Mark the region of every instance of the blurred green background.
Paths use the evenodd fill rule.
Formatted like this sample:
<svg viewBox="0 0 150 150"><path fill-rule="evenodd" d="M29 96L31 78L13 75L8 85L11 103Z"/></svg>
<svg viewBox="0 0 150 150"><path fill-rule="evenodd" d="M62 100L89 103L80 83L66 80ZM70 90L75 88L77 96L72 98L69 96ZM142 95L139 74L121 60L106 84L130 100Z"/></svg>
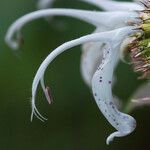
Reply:
<svg viewBox="0 0 150 150"><path fill-rule="evenodd" d="M0 150L49 150L47 149L56 150L121 150L131 149L135 150L148 149L149 145L150 134L149 136L150 126L149 115L150 111L149 107L142 108L135 111L131 114L137 119L138 125L136 131L132 134L123 138L116 138L112 144L108 147L105 143L107 136L114 131L114 130L105 119L99 110L88 87L84 83L80 74L80 54L81 56L80 46L74 48L66 53L59 56L50 66L47 70L45 79L47 84L52 88L52 92L54 99L53 105L48 105L40 87L38 91L37 104L39 110L49 118L47 122L43 123L35 118L31 124L30 117L31 110L30 106L31 86L33 78L40 64L49 52L64 42L92 32L94 27L78 20L64 17L54 17L49 23L43 19L37 20L25 26L23 32L25 43L18 51L11 50L4 42L4 36L10 24L18 18L25 14L36 10L36 6L37 0L0 0L0 119ZM118 81L114 89L114 93L125 103L128 98L139 85L142 81L137 81L137 75L133 74L131 66L120 63L116 71ZM99 10L96 7L72 0L56 0L54 7L76 8L94 10Z"/></svg>

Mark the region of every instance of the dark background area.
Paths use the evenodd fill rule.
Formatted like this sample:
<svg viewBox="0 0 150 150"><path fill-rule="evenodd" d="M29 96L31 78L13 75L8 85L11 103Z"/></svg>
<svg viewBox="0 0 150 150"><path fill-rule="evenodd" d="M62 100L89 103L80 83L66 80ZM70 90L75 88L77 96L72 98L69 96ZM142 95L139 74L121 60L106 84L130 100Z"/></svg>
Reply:
<svg viewBox="0 0 150 150"><path fill-rule="evenodd" d="M75 19L64 17L55 17L49 22L43 19L36 20L30 23L23 28L24 44L18 51L14 51L7 46L4 41L5 34L9 26L18 18L25 14L36 10L36 0L0 0L0 119L0 150L55 150L123 150L130 149L134 150L149 149L150 127L149 115L150 111L149 107L144 107L133 112L132 114L136 119L138 123L136 131L132 134L123 138L116 138L112 144L108 147L105 143L107 136L114 131L113 127L107 122L99 110L89 89L83 81L80 72L80 58L81 53L80 46L73 48L69 51L59 56L47 69L45 78L47 85L51 86L54 99L54 103L52 105L48 105L42 92L41 87L39 87L37 99L37 105L40 111L43 114L48 117L48 121L44 123L35 118L31 124L30 120L31 106L30 107L31 87L33 78L40 64L49 52L64 42L92 32L94 27L84 22ZM141 83L141 81L137 81L137 75L132 72L132 67L126 64L120 63L116 71L118 81L114 89L114 93L125 103L135 90ZM99 10L96 7L80 2L73 0L57 0L53 7L76 8L94 10Z"/></svg>

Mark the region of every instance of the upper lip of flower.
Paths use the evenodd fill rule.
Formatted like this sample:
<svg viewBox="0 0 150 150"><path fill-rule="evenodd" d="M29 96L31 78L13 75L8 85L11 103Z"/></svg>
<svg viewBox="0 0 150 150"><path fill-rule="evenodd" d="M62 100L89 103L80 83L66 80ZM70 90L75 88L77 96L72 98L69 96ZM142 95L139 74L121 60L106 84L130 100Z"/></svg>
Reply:
<svg viewBox="0 0 150 150"><path fill-rule="evenodd" d="M114 137L119 137L124 136L131 133L135 128L135 124L136 122L133 117L122 113L118 111L116 107L112 101L111 85L112 81L113 71L117 62L119 58L119 51L121 44L125 38L129 36L134 33L141 32L141 29L136 28L136 31L134 26L129 26L128 22L132 22L136 23L139 22L139 12L133 11L116 11L117 7L124 10L132 10L134 9L139 10L143 10L143 7L137 4L133 3L128 3L114 2L106 0L96 1L98 0L82 0L84 1L102 6L105 9L111 11L116 10L113 12L98 12L78 10L68 9L53 9L41 10L29 14L16 21L9 29L6 35L5 40L11 48L18 49L18 44L13 39L15 32L20 40L20 31L23 26L28 22L41 17L46 17L52 15L60 15L71 16L83 20L96 26L97 28L96 33L92 33L92 34L81 37L78 39L67 42L63 44L59 47L50 53L40 66L37 72L33 81L32 88L32 110L31 121L34 115L43 121L46 120L38 111L35 105L36 92L39 82L41 82L42 87L48 101L51 102L47 87L45 87L44 78L44 73L47 67L53 59L66 50L74 46L85 43L90 42L99 42L100 46L103 42L106 46L100 48L101 52L103 49L103 58L102 62L95 73L89 76L93 76L92 81L92 88L95 99L99 107L104 115L107 119L117 131L109 136L107 139L107 145L112 141ZM102 26L102 30L97 30Z"/></svg>
<svg viewBox="0 0 150 150"><path fill-rule="evenodd" d="M41 10L30 13L24 16L13 23L8 30L7 34L6 35L5 40L8 45L14 49L20 48L17 42L20 40L20 36L22 38L21 34L21 30L23 26L27 23L31 21L42 17L46 17L52 15L60 15L69 16L73 17L78 18L87 22L94 25L94 26L99 27L104 26L108 28L108 30L110 30L118 26L118 27L125 26L127 25L128 21L133 21L138 20L136 21L140 20L135 18L138 17L138 13L134 12L126 12L122 11L112 12L97 12L81 10L69 9L48 9L44 10ZM17 41L14 41L13 38L16 33ZM104 19L102 18L108 18L109 16L109 19L102 20Z"/></svg>

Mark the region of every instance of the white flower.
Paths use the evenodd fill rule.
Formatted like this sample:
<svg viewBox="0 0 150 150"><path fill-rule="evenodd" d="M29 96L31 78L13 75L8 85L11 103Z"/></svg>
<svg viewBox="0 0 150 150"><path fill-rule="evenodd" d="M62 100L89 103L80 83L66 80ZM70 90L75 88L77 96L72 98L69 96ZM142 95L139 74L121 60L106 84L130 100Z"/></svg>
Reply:
<svg viewBox="0 0 150 150"><path fill-rule="evenodd" d="M120 2L116 2L108 0L92 0L94 1L87 0L83 0L90 3L95 4L110 12L100 12L80 10L68 9L50 9L40 10L26 15L19 19L14 23L12 24L7 33L5 39L8 45L16 50L19 46L19 43L17 41L21 39L21 30L24 25L29 22L36 19L43 17L48 17L54 15L61 15L68 16L80 19L85 21L95 26L96 30L93 33L65 43L60 46L50 53L40 66L37 72L33 81L32 88L32 110L31 121L34 115L42 121L47 120L40 113L37 109L35 104L36 94L37 88L40 82L46 97L49 102L51 102L51 96L48 89L45 85L44 80L44 74L48 66L58 55L67 50L75 46L87 43L83 47L83 52L81 68L85 80L89 86L92 86L93 95L99 108L108 121L117 131L111 134L107 139L107 145L112 141L114 137L120 137L125 136L133 132L136 126L136 121L132 116L125 114L119 111L114 103L112 93L112 83L113 73L116 65L120 57L122 43L126 43L127 44L134 64L137 63L137 59L134 59L136 54L138 58L142 58L142 65L140 61L140 65L143 67L148 67L145 52L148 52L147 48L148 44L144 45L141 51L141 45L138 44L141 42L141 36L143 40L148 31L149 34L149 29L146 25L150 22L144 19L147 18L147 14L149 17L149 10L144 10L144 7L139 5L135 3ZM134 41L129 40L129 42L123 42L127 39L134 38ZM17 35L17 40L14 39L14 35ZM140 70L140 71L145 73L144 69ZM99 66L97 70L95 69ZM136 9L137 11L133 11ZM145 11L138 11L143 10Z"/></svg>
<svg viewBox="0 0 150 150"><path fill-rule="evenodd" d="M50 53L47 57L43 62L39 68L34 79L32 87L32 118L34 114L42 119L44 119L40 113L38 111L35 105L36 92L38 84L39 84L40 80L42 80L42 85L44 90L45 88L43 77L46 69L49 64L60 54L70 48L77 45L82 44L86 42L98 42L98 41L102 42L106 44L104 51L104 57L103 61L94 75L92 81L92 88L95 99L97 104L101 111L107 119L111 124L117 131L109 136L107 140L107 144L109 144L111 140L112 141L114 137L119 137L124 136L129 134L135 129L136 123L134 119L130 116L119 112L114 104L111 89L111 85L114 68L118 59L119 59L119 52L120 46L123 40L128 36L134 33L135 33L135 31L133 27L126 27L118 29L107 32L98 33L94 33L90 35L87 35L75 40L65 43Z"/></svg>
<svg viewBox="0 0 150 150"><path fill-rule="evenodd" d="M91 80L99 64L102 60L102 52L103 44L97 43L93 42L95 43L87 43L83 44L82 48L81 67L81 73L84 80L86 84L90 87L91 87ZM109 0L79 0L87 3L92 4L107 11L119 11L138 10L143 10L143 6L138 4L139 3L123 2L117 2ZM117 28L122 25L120 25L117 21L117 23L112 26L113 27L107 26L100 26L100 28L98 28L93 32L101 32L111 30L115 28ZM40 0L40 7L38 8L42 9L46 8L51 7L54 0ZM125 19L121 22L125 23ZM123 15L122 18L123 19L124 19Z"/></svg>
<svg viewBox="0 0 150 150"><path fill-rule="evenodd" d="M103 43L101 46L99 43L86 43L88 44L84 44L82 50L83 50L82 52L81 65L81 72L84 80L90 88L91 84L91 80L95 72L97 67L98 67L99 62L103 61L102 60L102 51L100 47L104 48L103 47ZM109 0L80 0L91 4L92 4L100 8L102 8L107 11L117 11L122 10L120 11L137 10L142 10L143 8L144 7L136 3L126 2L117 2ZM117 29L119 24L115 24L113 28L109 28L105 26L106 27L101 27L94 32L101 32L110 30L116 27Z"/></svg>
<svg viewBox="0 0 150 150"><path fill-rule="evenodd" d="M137 20L134 18L138 17L138 13L134 12L126 12L122 11L112 12L97 12L81 10L67 9L44 9L46 10L41 10L30 13L22 17L13 23L8 30L5 39L6 43L12 48L14 49L18 49L20 45L19 46L20 42L17 42L21 40L22 40L22 36L21 31L22 27L29 22L40 18L49 16L53 15L66 16L74 17L85 21L91 24L92 24L98 28L104 28L112 29L118 27L126 26L128 23L128 21L133 21ZM102 20L104 19L102 18L108 18L109 16L109 19ZM14 39L15 38L17 39Z"/></svg>

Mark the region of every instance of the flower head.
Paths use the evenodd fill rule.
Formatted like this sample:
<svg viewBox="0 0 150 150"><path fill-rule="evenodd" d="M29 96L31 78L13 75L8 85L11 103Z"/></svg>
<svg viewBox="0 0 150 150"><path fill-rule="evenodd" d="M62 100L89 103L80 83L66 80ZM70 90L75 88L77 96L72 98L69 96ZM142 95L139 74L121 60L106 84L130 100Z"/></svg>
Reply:
<svg viewBox="0 0 150 150"><path fill-rule="evenodd" d="M114 137L122 137L127 135L133 132L136 126L136 122L133 117L118 110L114 102L112 92L113 73L117 63L118 63L121 53L121 48L124 47L123 51L127 50L130 56L135 71L139 71L143 73L142 78L149 77L149 62L150 52L149 48L150 24L149 17L150 13L149 8L149 3L145 2L143 6L136 3L118 2L107 0L81 0L89 3L94 4L108 11L108 12L78 10L72 9L50 9L40 10L26 15L16 21L9 29L6 35L5 39L9 46L15 49L17 49L19 46L18 40L14 39L14 35L16 34L18 39L20 39L20 32L22 27L27 23L33 20L43 17L48 17L54 15L61 15L68 16L80 19L85 21L95 26L96 28L94 32L88 35L86 35L74 40L72 40L63 44L51 52L42 63L39 68L37 72L33 81L32 88L32 110L31 121L34 115L43 121L47 119L42 116L36 107L35 101L36 97L36 93L39 83L41 83L42 88L49 103L51 103L51 96L47 87L44 82L44 75L47 68L50 63L60 54L77 45L84 44L82 49L83 53L82 57L81 66L82 74L86 82L92 89L93 94L96 102L99 108L105 117L108 121L117 131L111 134L107 139L107 145L112 141ZM127 39L129 39L128 42L123 42ZM121 45L125 43L125 46Z"/></svg>

